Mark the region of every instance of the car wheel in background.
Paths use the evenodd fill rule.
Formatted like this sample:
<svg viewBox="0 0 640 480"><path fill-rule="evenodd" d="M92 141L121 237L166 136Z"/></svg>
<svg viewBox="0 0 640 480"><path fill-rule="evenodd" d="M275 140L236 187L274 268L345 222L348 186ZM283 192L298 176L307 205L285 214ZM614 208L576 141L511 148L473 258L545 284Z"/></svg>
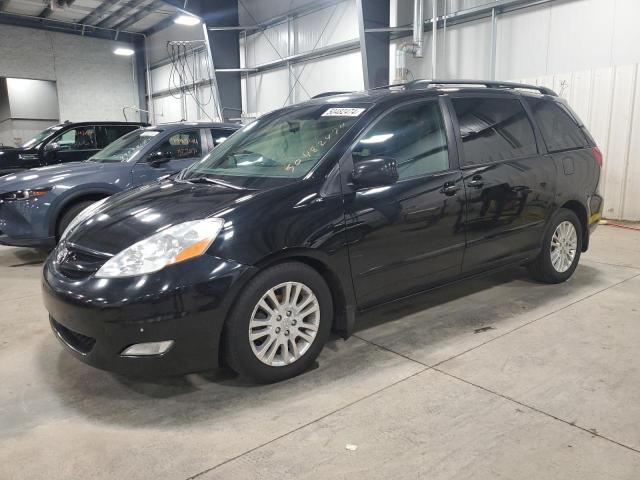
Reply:
<svg viewBox="0 0 640 480"><path fill-rule="evenodd" d="M90 200L86 201L82 201L73 204L64 211L58 222L56 230L56 238L59 239L68 226L79 213L92 204L98 200Z"/></svg>

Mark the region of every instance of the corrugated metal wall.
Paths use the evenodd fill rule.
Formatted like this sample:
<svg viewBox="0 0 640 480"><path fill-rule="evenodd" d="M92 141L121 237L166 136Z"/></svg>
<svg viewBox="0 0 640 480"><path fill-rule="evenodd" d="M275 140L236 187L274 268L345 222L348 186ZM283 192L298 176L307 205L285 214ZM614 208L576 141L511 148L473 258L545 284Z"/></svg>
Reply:
<svg viewBox="0 0 640 480"><path fill-rule="evenodd" d="M311 96L325 91L336 90L359 90L363 88L361 56L359 50L301 62L293 63L291 75L286 67L276 68L259 73L247 74L243 80L243 110L249 114L259 114L307 99ZM347 0L341 3L293 19L290 23L284 22L257 33L247 36L246 42L241 38L241 65L248 67L258 65L288 56L311 51L315 49L348 41L358 39L358 20L355 0ZM244 3L250 9L252 4L248 2Z"/></svg>
<svg viewBox="0 0 640 480"><path fill-rule="evenodd" d="M566 99L590 130L604 154L604 167L599 188L605 197L604 216L608 218L640 221L640 190L637 186L637 181L640 177L640 97L638 93L638 64L627 65L521 79L519 81L547 86L553 89Z"/></svg>

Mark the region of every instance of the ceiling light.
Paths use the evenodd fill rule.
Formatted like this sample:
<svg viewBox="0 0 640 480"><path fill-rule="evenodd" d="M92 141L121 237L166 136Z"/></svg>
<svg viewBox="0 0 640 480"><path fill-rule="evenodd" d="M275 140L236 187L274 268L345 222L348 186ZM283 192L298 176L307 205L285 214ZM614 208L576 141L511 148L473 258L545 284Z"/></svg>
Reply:
<svg viewBox="0 0 640 480"><path fill-rule="evenodd" d="M200 23L200 19L197 17L183 14L178 16L174 18L174 23L181 25L185 25L190 26L198 25Z"/></svg>
<svg viewBox="0 0 640 480"><path fill-rule="evenodd" d="M113 52L114 54L119 55L126 56L130 56L134 54L135 53L133 49L128 48L124 48L120 47L121 48L116 48Z"/></svg>

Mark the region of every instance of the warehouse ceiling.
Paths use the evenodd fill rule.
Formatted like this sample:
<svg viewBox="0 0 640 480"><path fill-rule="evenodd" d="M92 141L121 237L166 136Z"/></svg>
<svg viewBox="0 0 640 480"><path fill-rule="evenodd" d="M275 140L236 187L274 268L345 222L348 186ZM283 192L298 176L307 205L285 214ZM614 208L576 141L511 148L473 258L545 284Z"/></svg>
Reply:
<svg viewBox="0 0 640 480"><path fill-rule="evenodd" d="M61 22L70 22L90 26L130 32L147 32L167 23L172 16L176 14L177 9L164 0L34 0L0 0L0 14L7 18L15 18L19 20L39 21L45 27L48 23Z"/></svg>

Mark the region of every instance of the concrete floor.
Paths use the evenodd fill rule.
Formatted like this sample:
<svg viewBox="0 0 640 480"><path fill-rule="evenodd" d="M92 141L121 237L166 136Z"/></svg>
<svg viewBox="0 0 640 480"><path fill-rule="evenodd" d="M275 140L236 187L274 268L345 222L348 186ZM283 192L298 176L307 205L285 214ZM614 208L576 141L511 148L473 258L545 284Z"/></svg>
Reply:
<svg viewBox="0 0 640 480"><path fill-rule="evenodd" d="M640 479L640 232L603 226L595 233L591 251L584 257L574 277L566 284L551 287L530 281L523 269L515 269L380 309L361 320L357 334L346 342L335 338L326 347L316 368L295 379L273 386L254 386L225 370L153 382L136 382L87 367L64 352L51 333L39 295L40 256L32 250L1 248L0 255L0 479L126 478L131 479L329 478L528 479Z"/></svg>

